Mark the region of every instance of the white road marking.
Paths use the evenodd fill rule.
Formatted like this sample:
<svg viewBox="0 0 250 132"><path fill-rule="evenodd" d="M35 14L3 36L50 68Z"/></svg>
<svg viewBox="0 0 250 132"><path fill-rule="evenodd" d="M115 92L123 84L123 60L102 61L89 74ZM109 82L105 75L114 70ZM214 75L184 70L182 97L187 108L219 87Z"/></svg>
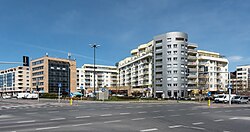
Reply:
<svg viewBox="0 0 250 132"><path fill-rule="evenodd" d="M135 108L142 108L142 106L138 106Z"/></svg>
<svg viewBox="0 0 250 132"><path fill-rule="evenodd" d="M186 109L179 109L179 111L184 111L188 109Z"/></svg>
<svg viewBox="0 0 250 132"><path fill-rule="evenodd" d="M132 113L120 113L120 115L127 115Z"/></svg>
<svg viewBox="0 0 250 132"><path fill-rule="evenodd" d="M169 111L175 111L173 110L166 110Z"/></svg>
<svg viewBox="0 0 250 132"><path fill-rule="evenodd" d="M246 110L250 110L250 109L243 109Z"/></svg>
<svg viewBox="0 0 250 132"><path fill-rule="evenodd" d="M111 121L106 121L103 123L110 123L121 122L121 120L115 120Z"/></svg>
<svg viewBox="0 0 250 132"><path fill-rule="evenodd" d="M211 112L203 112L200 114L209 114Z"/></svg>
<svg viewBox="0 0 250 132"><path fill-rule="evenodd" d="M77 116L79 117L74 117L78 119L83 118L88 118L92 116Z"/></svg>
<svg viewBox="0 0 250 132"><path fill-rule="evenodd" d="M191 128L199 130L205 130L205 128L197 127L189 127Z"/></svg>
<svg viewBox="0 0 250 132"><path fill-rule="evenodd" d="M134 108L132 107L125 107L128 108Z"/></svg>
<svg viewBox="0 0 250 132"><path fill-rule="evenodd" d="M223 119L218 119L213 121L217 122L221 122L225 120Z"/></svg>
<svg viewBox="0 0 250 132"><path fill-rule="evenodd" d="M189 114L185 114L188 115L194 115L196 113L187 113Z"/></svg>
<svg viewBox="0 0 250 132"><path fill-rule="evenodd" d="M205 123L203 122L196 122L191 124L195 125L200 125Z"/></svg>
<svg viewBox="0 0 250 132"><path fill-rule="evenodd" d="M157 128L154 128L150 129L140 130L140 132L146 132L155 131L159 130Z"/></svg>
<svg viewBox="0 0 250 132"><path fill-rule="evenodd" d="M61 128L58 126L56 127L49 127L39 128L35 129L38 131L41 130L45 130L52 129Z"/></svg>
<svg viewBox="0 0 250 132"><path fill-rule="evenodd" d="M133 118L135 119L130 119L134 121L140 120L144 120L146 118Z"/></svg>
<svg viewBox="0 0 250 132"><path fill-rule="evenodd" d="M58 113L60 111L50 111L47 113Z"/></svg>
<svg viewBox="0 0 250 132"><path fill-rule="evenodd" d="M19 121L16 123L28 123L35 122L35 120L30 120L26 121Z"/></svg>
<svg viewBox="0 0 250 132"><path fill-rule="evenodd" d="M71 126L75 126L73 127L81 126L92 125L94 123L86 123L82 124L76 124Z"/></svg>
<svg viewBox="0 0 250 132"><path fill-rule="evenodd" d="M148 113L146 111L137 112L140 114L145 113Z"/></svg>
<svg viewBox="0 0 250 132"><path fill-rule="evenodd" d="M32 112L34 113L30 112L32 113L24 113L28 115L34 114L37 114L37 112Z"/></svg>
<svg viewBox="0 0 250 132"><path fill-rule="evenodd" d="M152 111L155 113L161 112L159 111Z"/></svg>
<svg viewBox="0 0 250 132"><path fill-rule="evenodd" d="M157 118L164 118L166 116L157 116L155 117L151 117L156 119Z"/></svg>
<svg viewBox="0 0 250 132"><path fill-rule="evenodd" d="M49 119L53 121L54 120L65 120L67 118L52 118L54 119Z"/></svg>
<svg viewBox="0 0 250 132"><path fill-rule="evenodd" d="M183 127L183 125L176 125L172 126L167 126L171 129L176 128Z"/></svg>
<svg viewBox="0 0 250 132"><path fill-rule="evenodd" d="M235 117L233 117L228 119L232 120L237 120L239 118Z"/></svg>
<svg viewBox="0 0 250 132"><path fill-rule="evenodd" d="M112 116L112 114L104 114L99 116L104 116L102 117L107 116Z"/></svg>
<svg viewBox="0 0 250 132"><path fill-rule="evenodd" d="M181 115L169 115L172 117L176 117Z"/></svg>

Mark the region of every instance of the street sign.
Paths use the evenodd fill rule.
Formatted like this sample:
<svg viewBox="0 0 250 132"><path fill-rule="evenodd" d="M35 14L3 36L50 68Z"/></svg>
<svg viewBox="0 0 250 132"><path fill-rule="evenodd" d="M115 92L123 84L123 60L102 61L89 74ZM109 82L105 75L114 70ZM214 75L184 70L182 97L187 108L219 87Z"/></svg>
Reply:
<svg viewBox="0 0 250 132"><path fill-rule="evenodd" d="M81 84L80 89L83 90L83 86Z"/></svg>
<svg viewBox="0 0 250 132"><path fill-rule="evenodd" d="M210 97L211 96L211 92L210 91L206 94Z"/></svg>
<svg viewBox="0 0 250 132"><path fill-rule="evenodd" d="M73 93L70 93L70 97L74 96L73 95Z"/></svg>
<svg viewBox="0 0 250 132"><path fill-rule="evenodd" d="M229 84L228 89L232 89L232 85L230 85Z"/></svg>
<svg viewBox="0 0 250 132"><path fill-rule="evenodd" d="M58 87L61 88L62 84L60 83L58 83Z"/></svg>
<svg viewBox="0 0 250 132"><path fill-rule="evenodd" d="M101 91L104 92L107 90L104 88L102 88Z"/></svg>

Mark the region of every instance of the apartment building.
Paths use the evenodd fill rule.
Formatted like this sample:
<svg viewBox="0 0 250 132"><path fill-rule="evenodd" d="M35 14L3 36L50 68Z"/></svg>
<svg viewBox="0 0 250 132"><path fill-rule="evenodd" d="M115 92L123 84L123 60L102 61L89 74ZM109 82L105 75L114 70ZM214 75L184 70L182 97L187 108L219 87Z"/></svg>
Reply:
<svg viewBox="0 0 250 132"><path fill-rule="evenodd" d="M48 55L45 56L37 59L31 60L30 64L31 80L31 91L35 91L39 90L40 92L51 93L58 93L58 89L59 91L58 85L61 84L61 92L67 93L76 91L76 74L77 76L76 69L76 61L71 59L65 59L49 57Z"/></svg>
<svg viewBox="0 0 250 132"><path fill-rule="evenodd" d="M27 66L18 66L18 67L6 69L7 70L0 70L0 91L1 95L6 94L14 94L22 92L30 91L30 74L29 67Z"/></svg>
<svg viewBox="0 0 250 132"><path fill-rule="evenodd" d="M158 97L184 97L187 87L187 58L188 36L186 33L178 32L170 32L168 33L159 35L154 37L154 84L155 96Z"/></svg>
<svg viewBox="0 0 250 132"><path fill-rule="evenodd" d="M231 74L231 79L230 81L232 85L233 90L235 93L244 94L250 90L249 88L250 84L250 65L241 65L236 67L236 71L233 73L235 74L233 78Z"/></svg>
<svg viewBox="0 0 250 132"><path fill-rule="evenodd" d="M126 87L130 88L132 93L136 93L143 94L146 96L151 96L153 91L152 90L152 79L153 75L152 71L153 65L153 40L149 42L148 43L139 45L136 49L131 50L131 56L126 58L118 63L118 68L119 74L118 83L119 87Z"/></svg>
<svg viewBox="0 0 250 132"><path fill-rule="evenodd" d="M200 90L204 90L205 92L209 91L213 93L227 91L228 77L228 60L219 54L219 53L201 50L199 50L197 51L198 55L197 57L198 63L198 87Z"/></svg>
<svg viewBox="0 0 250 132"><path fill-rule="evenodd" d="M117 67L113 66L99 65L95 65L95 86L97 91L97 88L104 88L102 87L112 88L117 86L117 80L118 72ZM81 87L88 90L90 92L92 92L94 87L94 65L90 64L84 64L81 68L77 68L77 89L80 90L81 88Z"/></svg>

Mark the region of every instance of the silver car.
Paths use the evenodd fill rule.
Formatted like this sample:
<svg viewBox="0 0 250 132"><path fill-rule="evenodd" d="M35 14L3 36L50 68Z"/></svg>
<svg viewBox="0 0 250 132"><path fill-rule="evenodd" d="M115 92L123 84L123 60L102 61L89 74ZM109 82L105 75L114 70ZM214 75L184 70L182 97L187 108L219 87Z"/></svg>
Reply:
<svg viewBox="0 0 250 132"><path fill-rule="evenodd" d="M248 101L249 103L248 96L241 96L239 102L237 103L246 103L247 105Z"/></svg>

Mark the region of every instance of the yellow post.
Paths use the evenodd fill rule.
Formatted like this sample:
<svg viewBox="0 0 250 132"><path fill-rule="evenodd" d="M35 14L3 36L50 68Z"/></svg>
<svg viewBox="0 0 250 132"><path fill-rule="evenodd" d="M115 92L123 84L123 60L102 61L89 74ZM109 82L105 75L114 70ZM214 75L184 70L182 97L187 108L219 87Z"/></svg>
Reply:
<svg viewBox="0 0 250 132"><path fill-rule="evenodd" d="M210 99L208 99L208 105L210 108Z"/></svg>
<svg viewBox="0 0 250 132"><path fill-rule="evenodd" d="M71 97L70 99L70 104L71 106L73 101Z"/></svg>

